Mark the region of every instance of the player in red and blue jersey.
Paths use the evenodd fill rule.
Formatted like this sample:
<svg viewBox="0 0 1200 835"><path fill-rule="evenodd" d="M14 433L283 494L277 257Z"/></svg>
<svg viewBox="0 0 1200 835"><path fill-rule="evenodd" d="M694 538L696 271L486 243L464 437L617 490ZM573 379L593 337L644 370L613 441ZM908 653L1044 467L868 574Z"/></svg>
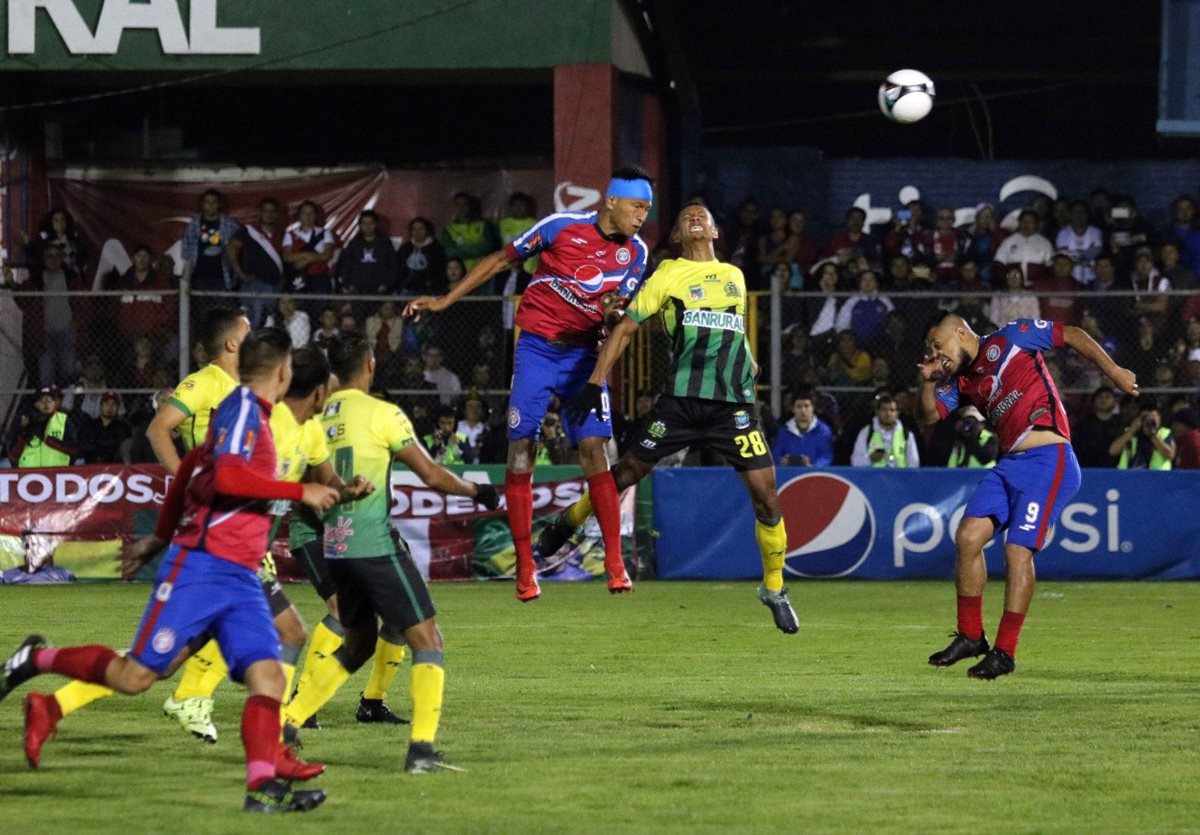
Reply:
<svg viewBox="0 0 1200 835"><path fill-rule="evenodd" d="M521 300L515 322L521 333L515 351L513 380L508 412L508 455L505 489L507 513L517 555L517 600L529 601L541 596L532 549L532 471L543 418L554 395L564 403L583 391L596 362L597 346L606 325L614 325L618 314L646 279L647 248L637 235L652 206L653 184L647 171L630 166L614 172L601 210L584 213L558 213L545 217L508 246L482 259L446 297L417 297L404 308L406 317L444 310L494 276L533 256L539 256L539 266ZM619 499L604 447L612 435L607 393L604 389L601 414L591 413L581 425L567 425L568 438L577 449L605 546L605 563L609 590L616 594L633 589L621 556Z"/></svg>
<svg viewBox="0 0 1200 835"><path fill-rule="evenodd" d="M928 658L933 666L949 666L967 657L985 656L967 672L972 678L991 679L1013 672L1018 638L1035 588L1034 554L1042 548L1061 511L1080 487L1080 468L1070 445L1070 430L1060 397L1041 352L1070 347L1098 366L1123 393L1138 395L1135 373L1117 365L1084 330L1056 322L1020 319L980 338L962 318L950 313L927 332L927 354L918 365L923 381L917 406L918 422L932 425L963 406L975 406L999 436L1003 457L982 479L968 503L956 534L957 629L951 645ZM1005 548L1006 584L1004 611L993 646L989 647L982 625L982 596L988 575L982 550L997 531L1007 531Z"/></svg>
<svg viewBox="0 0 1200 835"><path fill-rule="evenodd" d="M123 554L122 574L128 578L169 540L156 580L155 588L126 657L102 645L50 648L40 636L30 635L5 665L0 681L0 699L22 682L38 674L53 673L101 685L126 694L141 694L157 680L170 676L204 635L214 636L235 680L246 683L248 695L242 719L242 737L246 752L248 792L244 808L253 811L304 811L318 806L326 798L321 791L292 792L287 780L312 778L324 770L296 759L280 742L280 705L286 680L280 663L279 638L257 575L271 525L270 504L276 501L300 501L322 513L339 498L336 489L323 485L276 481L276 454L268 421L271 409L288 388L291 377L290 337L279 329L264 329L244 340L239 352L239 372L242 383L216 410L207 440L184 458L163 508L155 534L129 546Z"/></svg>

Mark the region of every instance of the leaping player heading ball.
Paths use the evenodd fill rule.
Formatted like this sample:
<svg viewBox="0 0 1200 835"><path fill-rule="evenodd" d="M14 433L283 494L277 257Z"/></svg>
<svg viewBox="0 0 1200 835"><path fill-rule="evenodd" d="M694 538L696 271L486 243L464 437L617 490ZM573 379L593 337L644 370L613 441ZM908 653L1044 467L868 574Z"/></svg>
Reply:
<svg viewBox="0 0 1200 835"><path fill-rule="evenodd" d="M1035 587L1034 554L1042 548L1061 511L1080 487L1081 473L1070 443L1070 429L1061 400L1041 352L1069 346L1096 365L1121 391L1136 396L1139 390L1134 372L1118 366L1092 338L1080 328L1046 320L1018 319L985 336L979 337L962 318L950 313L927 332L927 356L918 364L922 380L916 415L920 424L934 424L967 404L975 406L999 435L1004 456L994 468L987 471L969 501L956 534L957 629L950 646L928 658L933 666L949 666L965 658L986 655L967 671L972 678L991 679L1013 672L1017 642ZM982 549L997 531L1007 530L1005 547L1006 581L1004 612L993 644L990 648L982 628L982 596L988 575Z"/></svg>
<svg viewBox="0 0 1200 835"><path fill-rule="evenodd" d="M537 254L540 265L521 301L515 322L521 333L515 352L513 381L508 413L509 439L505 490L508 518L517 554L517 600L530 601L540 596L531 544L534 444L539 440L542 421L553 395L565 402L582 392L595 365L603 327L615 325L618 314L645 279L647 248L637 235L653 204L653 179L640 167L624 167L613 172L601 210L589 212L567 212L548 215L503 249L484 257L447 296L414 298L405 308L405 317L443 311L496 275ZM621 556L619 498L604 448L612 433L606 387L601 414L592 413L582 424L567 426L568 439L579 448L581 466L589 484L589 493L605 546L605 565L610 593L622 593L633 589Z"/></svg>

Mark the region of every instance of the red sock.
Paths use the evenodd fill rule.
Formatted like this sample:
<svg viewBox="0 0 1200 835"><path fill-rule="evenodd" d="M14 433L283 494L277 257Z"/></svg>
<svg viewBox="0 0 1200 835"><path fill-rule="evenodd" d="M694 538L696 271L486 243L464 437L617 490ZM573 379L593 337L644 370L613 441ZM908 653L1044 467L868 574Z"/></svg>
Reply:
<svg viewBox="0 0 1200 835"><path fill-rule="evenodd" d="M1020 633L1026 614L1004 610L998 630L993 646L1002 650L1010 656L1015 656Z"/></svg>
<svg viewBox="0 0 1200 835"><path fill-rule="evenodd" d="M247 785L250 790L257 789L265 782L274 778L276 773L275 764L281 730L280 715L281 701L264 695L254 695L247 698L244 709L241 726L241 733L246 756L247 770Z"/></svg>
<svg viewBox="0 0 1200 835"><path fill-rule="evenodd" d="M56 673L73 679L96 684L107 685L105 674L109 663L118 656L112 649L101 645L87 645L83 646L60 648L45 648L35 651L33 658L35 668L41 673Z"/></svg>
<svg viewBox="0 0 1200 835"><path fill-rule="evenodd" d="M534 572L536 568L533 557L531 543L533 502L531 485L532 473L517 473L506 470L505 486L506 512L516 552L518 572Z"/></svg>
<svg viewBox="0 0 1200 835"><path fill-rule="evenodd" d="M611 576L620 576L624 571L621 546L620 523L620 501L612 471L606 471L587 477L589 493L595 516L600 528L605 548L605 564L607 573Z"/></svg>
<svg viewBox="0 0 1200 835"><path fill-rule="evenodd" d="M982 608L982 596L971 596L957 595L957 631L972 640L979 640L983 635Z"/></svg>

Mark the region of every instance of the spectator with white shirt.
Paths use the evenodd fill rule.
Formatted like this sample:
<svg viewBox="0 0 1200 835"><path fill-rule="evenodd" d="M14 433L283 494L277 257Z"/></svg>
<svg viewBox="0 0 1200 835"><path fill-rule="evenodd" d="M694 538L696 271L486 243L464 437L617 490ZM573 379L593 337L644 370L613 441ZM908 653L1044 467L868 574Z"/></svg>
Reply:
<svg viewBox="0 0 1200 835"><path fill-rule="evenodd" d="M1037 213L1031 209L1025 209L1020 213L1017 230L1000 244L996 253L996 262L1001 265L993 271L1003 276L1005 267L1014 264L1020 266L1027 284L1033 284L1043 276L1051 262L1054 250L1050 241L1038 232L1039 219Z"/></svg>
<svg viewBox="0 0 1200 835"><path fill-rule="evenodd" d="M809 333L818 349L825 355L830 351L837 334L837 319L839 300L833 295L837 289L839 270L837 264L831 260L819 262L816 268L818 289L824 294L824 298L813 298L805 299L807 318L810 324Z"/></svg>
<svg viewBox="0 0 1200 835"><path fill-rule="evenodd" d="M993 296L988 309L988 319L1000 327L1005 323L1025 318L1034 319L1040 318L1040 308L1037 296L1027 289L1023 273L1018 265L1014 264L1005 268L1004 277L1006 288Z"/></svg>
<svg viewBox="0 0 1200 835"><path fill-rule="evenodd" d="M444 354L438 345L428 344L422 352L423 372L424 379L435 386L439 394L440 401L448 406L462 390L460 378L452 371L444 366Z"/></svg>
<svg viewBox="0 0 1200 835"><path fill-rule="evenodd" d="M309 344L312 330L311 321L307 313L297 308L295 299L291 296L281 296L278 300L277 309L268 316L265 322L265 327L277 327L285 329L291 338L293 346L303 347Z"/></svg>
<svg viewBox="0 0 1200 835"><path fill-rule="evenodd" d="M1103 250L1103 235L1100 229L1088 222L1088 207L1083 201L1077 200L1070 204L1070 223L1058 232L1055 243L1057 251L1069 253L1074 263L1072 277L1081 285L1090 285L1095 279L1093 264L1095 259Z"/></svg>
<svg viewBox="0 0 1200 835"><path fill-rule="evenodd" d="M1175 334L1164 331L1164 327L1169 300L1167 293L1172 287L1170 280L1161 274L1155 265L1152 250L1148 247L1141 247L1136 251L1134 259L1134 269L1131 275L1131 285L1136 295L1133 310L1133 316L1149 316L1154 323L1157 332L1168 339Z"/></svg>

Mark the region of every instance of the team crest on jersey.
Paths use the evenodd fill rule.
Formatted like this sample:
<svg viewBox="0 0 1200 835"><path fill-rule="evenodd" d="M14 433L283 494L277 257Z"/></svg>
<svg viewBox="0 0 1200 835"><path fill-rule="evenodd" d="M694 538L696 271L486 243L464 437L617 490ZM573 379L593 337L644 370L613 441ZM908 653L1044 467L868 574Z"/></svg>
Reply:
<svg viewBox="0 0 1200 835"><path fill-rule="evenodd" d="M163 654L167 654L174 648L176 641L176 636L174 631L167 627L162 627L155 631L151 641L152 646L156 653Z"/></svg>
<svg viewBox="0 0 1200 835"><path fill-rule="evenodd" d="M750 423L750 418L748 413L742 409L734 413L734 418L735 428L742 429L749 427Z"/></svg>
<svg viewBox="0 0 1200 835"><path fill-rule="evenodd" d="M331 426L326 429L325 434L329 440L333 440L336 434L335 427Z"/></svg>
<svg viewBox="0 0 1200 835"><path fill-rule="evenodd" d="M519 410L513 406L509 408L507 418L507 422L510 429L516 429L519 425L521 421L521 416Z"/></svg>
<svg viewBox="0 0 1200 835"><path fill-rule="evenodd" d="M623 266L627 265L631 260L631 253L627 248L623 247L616 250L615 257L617 263Z"/></svg>
<svg viewBox="0 0 1200 835"><path fill-rule="evenodd" d="M195 382L191 380L187 380L180 384L179 388L191 390L195 386Z"/></svg>
<svg viewBox="0 0 1200 835"><path fill-rule="evenodd" d="M733 298L740 298L741 292L735 282L730 281L726 283L724 290L726 296Z"/></svg>
<svg viewBox="0 0 1200 835"><path fill-rule="evenodd" d="M340 413L341 401L335 401L328 403L324 411L323 417L331 417Z"/></svg>
<svg viewBox="0 0 1200 835"><path fill-rule="evenodd" d="M689 295L692 300L702 300L705 294L702 285L691 285L689 288Z"/></svg>
<svg viewBox="0 0 1200 835"><path fill-rule="evenodd" d="M989 362L995 362L1000 357L1001 349L999 345L994 344L989 346L985 354L986 358Z"/></svg>
<svg viewBox="0 0 1200 835"><path fill-rule="evenodd" d="M650 424L647 430L647 434L653 438L660 439L664 437L667 433L667 428L664 422L656 420Z"/></svg>

